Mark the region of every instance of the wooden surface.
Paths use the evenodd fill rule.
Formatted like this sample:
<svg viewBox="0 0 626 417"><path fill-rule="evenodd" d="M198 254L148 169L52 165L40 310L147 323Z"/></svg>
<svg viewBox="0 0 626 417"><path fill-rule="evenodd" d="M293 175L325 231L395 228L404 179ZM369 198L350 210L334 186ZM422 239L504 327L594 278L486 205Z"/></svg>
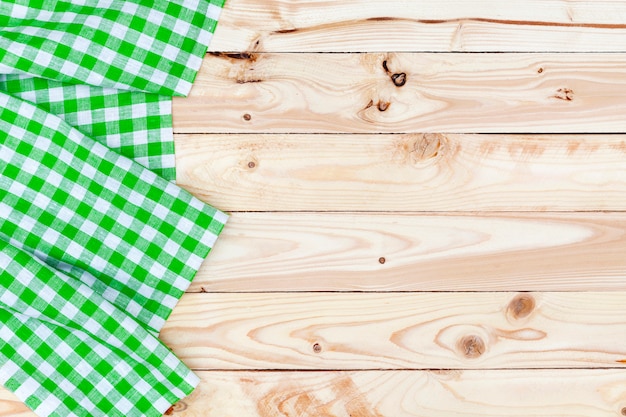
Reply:
<svg viewBox="0 0 626 417"><path fill-rule="evenodd" d="M389 291L626 291L626 256L622 256L626 243L626 213L435 213L354 213L290 212L262 213L234 213L220 238L218 246L201 268L188 291L198 292Z"/></svg>
<svg viewBox="0 0 626 417"><path fill-rule="evenodd" d="M230 0L190 98L174 102L178 183L208 202L233 213L230 224L162 333L162 339L203 377L199 390L171 410L175 416L245 417L626 416L626 80L626 1L523 0L519 2L442 0L347 0Z"/></svg>
<svg viewBox="0 0 626 417"><path fill-rule="evenodd" d="M420 211L574 211L623 210L626 206L626 135L460 135L456 134L364 135L239 134L213 135L177 135L178 183L201 197L228 211Z"/></svg>
<svg viewBox="0 0 626 417"><path fill-rule="evenodd" d="M341 54L285 53L254 53L208 55L189 98L177 100L175 109L174 130L181 133L261 132L310 133L409 133L530 133L589 133L626 131L626 101L626 80L622 74L626 63L626 54L504 53L467 54L441 53L345 53Z"/></svg>
<svg viewBox="0 0 626 417"><path fill-rule="evenodd" d="M526 0L510 2L499 0L485 0L470 2L463 0L358 0L338 1L316 0L228 0L226 11L222 17L216 38L211 45L212 51L247 51L251 50L297 52L373 52L406 51L468 52L501 51L553 52L626 51L626 4L622 1L600 0Z"/></svg>
<svg viewBox="0 0 626 417"><path fill-rule="evenodd" d="M427 293L326 293L186 294L160 334L161 339L178 353L183 361L195 369L275 369L316 370L339 369L448 369L563 368L600 368L623 367L626 373L626 345L623 341L626 334L626 304L621 293L570 292L566 293L487 293Z"/></svg>
<svg viewBox="0 0 626 417"><path fill-rule="evenodd" d="M167 413L179 417L378 417L518 416L617 417L626 416L626 0L484 0L472 2L461 0L229 0L190 98L174 101L178 183L206 201L234 215L160 337L203 378L198 390ZM0 391L0 417L33 417L8 391Z"/></svg>
<svg viewBox="0 0 626 417"><path fill-rule="evenodd" d="M233 417L297 416L306 417L333 416L372 417L392 416L396 417L503 416L535 417L556 416L620 416L626 413L623 400L626 393L626 384L623 371L613 370L564 369L560 370L508 370L486 371L457 370L407 371L336 371L308 372L200 371L201 383L191 396L173 406L167 415L181 417L203 417L210 416ZM35 417L12 395L3 390L0 394L1 404L0 417Z"/></svg>
<svg viewBox="0 0 626 417"><path fill-rule="evenodd" d="M622 372L611 370L479 371L440 370L442 371L326 372L259 373L251 372L201 372L203 379L200 387L189 400L178 406L173 414L186 417L200 417L215 415L230 417L298 416L307 417L333 416L374 417L390 416L401 417L433 416L438 417L461 416L577 416L621 416L626 386ZM498 394L494 396L494 387L498 387Z"/></svg>

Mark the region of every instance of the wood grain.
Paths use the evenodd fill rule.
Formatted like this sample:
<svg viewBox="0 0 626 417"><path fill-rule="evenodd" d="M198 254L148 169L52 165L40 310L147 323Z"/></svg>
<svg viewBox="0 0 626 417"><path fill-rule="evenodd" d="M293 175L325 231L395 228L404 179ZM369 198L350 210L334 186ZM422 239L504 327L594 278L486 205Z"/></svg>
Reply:
<svg viewBox="0 0 626 417"><path fill-rule="evenodd" d="M626 131L626 79L623 74L626 54L437 54L391 53L369 54L289 54L248 53L208 55L189 98L174 100L174 130L180 133L223 133L227 132L268 133L382 133L432 132L437 133L610 133Z"/></svg>
<svg viewBox="0 0 626 417"><path fill-rule="evenodd" d="M409 134L397 135L178 135L176 139L177 182L211 204L228 211L465 211L625 210L626 206L626 175L624 162L626 153L626 135L494 135Z"/></svg>
<svg viewBox="0 0 626 417"><path fill-rule="evenodd" d="M304 1L282 0L257 1L251 0L229 0L210 49L217 51L322 52L451 51L467 52L502 51L578 51L626 51L626 3L619 1L592 1L528 0L509 2L490 0L470 3L462 0L426 1L396 0L358 0L329 2L324 0Z"/></svg>
<svg viewBox="0 0 626 417"><path fill-rule="evenodd" d="M626 290L626 213L507 213L451 215L447 214L321 213L235 213L190 287L191 292L331 291L585 291Z"/></svg>
<svg viewBox="0 0 626 417"><path fill-rule="evenodd" d="M615 292L561 293L270 293L248 294L186 294L161 332L161 339L190 366L196 369L437 369L443 368L472 369L500 368L626 367L626 305L623 294Z"/></svg>
<svg viewBox="0 0 626 417"><path fill-rule="evenodd" d="M525 371L469 371L333 372L201 372L202 381L200 387L191 397L175 406L172 415L178 417L399 417L499 416L574 417L619 417L626 402L626 370L563 370Z"/></svg>
<svg viewBox="0 0 626 417"><path fill-rule="evenodd" d="M166 415L177 417L339 417L413 417L488 416L552 417L575 416L613 417L620 416L626 403L626 370L589 370L573 369L569 370L416 371L253 372L200 371L201 383L193 394L173 406ZM4 389L0 387L0 417L35 417L35 415Z"/></svg>
<svg viewBox="0 0 626 417"><path fill-rule="evenodd" d="M36 417L36 415L22 402L12 393L5 388L0 386L0 417Z"/></svg>
<svg viewBox="0 0 626 417"><path fill-rule="evenodd" d="M202 376L200 387L166 414L183 417L404 417L495 416L626 417L626 157L626 1L534 0L469 2L465 0L229 0L191 97L173 102L179 184L218 208L235 212L217 246L161 332L162 340ZM0 388L0 417L35 417L10 392Z"/></svg>

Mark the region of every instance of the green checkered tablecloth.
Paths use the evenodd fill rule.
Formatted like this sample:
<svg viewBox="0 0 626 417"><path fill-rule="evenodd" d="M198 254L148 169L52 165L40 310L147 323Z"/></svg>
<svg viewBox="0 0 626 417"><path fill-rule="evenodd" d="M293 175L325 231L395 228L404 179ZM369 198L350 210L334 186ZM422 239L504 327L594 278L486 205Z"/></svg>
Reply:
<svg viewBox="0 0 626 417"><path fill-rule="evenodd" d="M0 74L0 90L32 103L45 110L60 117L86 135L104 144L111 149L132 159L169 180L175 180L174 140L172 129L172 97L138 91L119 90L88 85L67 83L24 75L8 75Z"/></svg>
<svg viewBox="0 0 626 417"><path fill-rule="evenodd" d="M166 0L155 2L140 0L0 0L0 381L40 416L159 416L178 400L190 393L199 380L156 336L223 229L227 216L174 185L174 152L171 118L171 97L189 92L217 22L224 0Z"/></svg>
<svg viewBox="0 0 626 417"><path fill-rule="evenodd" d="M0 89L34 103L59 116L84 133L170 179L174 179L173 137L171 130L171 96L188 94L214 31L224 0L171 0L155 1L129 0L0 0Z"/></svg>

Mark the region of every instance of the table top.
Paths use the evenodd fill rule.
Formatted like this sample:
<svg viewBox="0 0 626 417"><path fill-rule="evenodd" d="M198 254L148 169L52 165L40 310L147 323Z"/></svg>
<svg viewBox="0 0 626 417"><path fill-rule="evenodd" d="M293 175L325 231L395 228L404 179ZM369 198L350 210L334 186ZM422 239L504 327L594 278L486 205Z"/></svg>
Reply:
<svg viewBox="0 0 626 417"><path fill-rule="evenodd" d="M208 203L233 214L222 236L161 333L161 339L203 378L199 388L167 413L182 417L312 417L316 416L369 417L514 415L535 416L626 416L626 70L626 1L522 0L518 1L406 0L229 0L191 95L174 101L178 183ZM0 417L32 415L6 391L0 391Z"/></svg>

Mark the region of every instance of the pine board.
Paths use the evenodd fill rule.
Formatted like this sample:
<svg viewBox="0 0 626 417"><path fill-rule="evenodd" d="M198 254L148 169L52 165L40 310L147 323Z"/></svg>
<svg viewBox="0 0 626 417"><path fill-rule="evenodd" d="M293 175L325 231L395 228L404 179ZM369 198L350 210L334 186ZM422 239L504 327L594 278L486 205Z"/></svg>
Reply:
<svg viewBox="0 0 626 417"><path fill-rule="evenodd" d="M623 294L614 292L520 293L496 293L414 293L330 293L186 294L161 332L160 338L193 369L310 369L324 370L347 369L476 369L589 367L594 368L626 367L626 305Z"/></svg>
<svg viewBox="0 0 626 417"><path fill-rule="evenodd" d="M550 52L626 51L626 7L622 1L596 1L524 0L512 2L497 0L470 2L459 0L356 0L331 2L320 0L309 1L297 0L229 0L210 50L219 51L314 52L377 52L400 51L479 52L491 51Z"/></svg>
<svg viewBox="0 0 626 417"><path fill-rule="evenodd" d="M199 372L202 382L193 394L170 409L167 416L186 417L382 417L518 416L523 417L613 417L626 414L626 370L585 370L573 369L569 370L429 371L389 371L373 372L343 371L321 372ZM35 417L12 395L0 389L0 417Z"/></svg>
<svg viewBox="0 0 626 417"><path fill-rule="evenodd" d="M457 134L349 135L224 134L220 135L176 135L178 183L212 204L228 211L376 211L386 212L417 211L569 211L625 210L626 206L626 135L461 135Z"/></svg>
<svg viewBox="0 0 626 417"><path fill-rule="evenodd" d="M238 417L242 416L259 417L446 417L455 416L584 417L612 417L621 415L626 399L625 371L605 371L575 370L559 371L547 370L543 371L505 371L361 372L279 373L273 372L201 373L203 380L201 387L188 402L174 409L173 415L179 417Z"/></svg>
<svg viewBox="0 0 626 417"><path fill-rule="evenodd" d="M430 213L234 213L207 261L203 265L190 288L190 292L352 291L626 291L626 213L470 213L452 214Z"/></svg>
<svg viewBox="0 0 626 417"><path fill-rule="evenodd" d="M208 55L189 97L174 101L174 130L179 133L382 133L610 133L626 131L626 100L626 79L622 73L626 63L626 54L534 54L368 53L314 54L264 53L224 54Z"/></svg>

